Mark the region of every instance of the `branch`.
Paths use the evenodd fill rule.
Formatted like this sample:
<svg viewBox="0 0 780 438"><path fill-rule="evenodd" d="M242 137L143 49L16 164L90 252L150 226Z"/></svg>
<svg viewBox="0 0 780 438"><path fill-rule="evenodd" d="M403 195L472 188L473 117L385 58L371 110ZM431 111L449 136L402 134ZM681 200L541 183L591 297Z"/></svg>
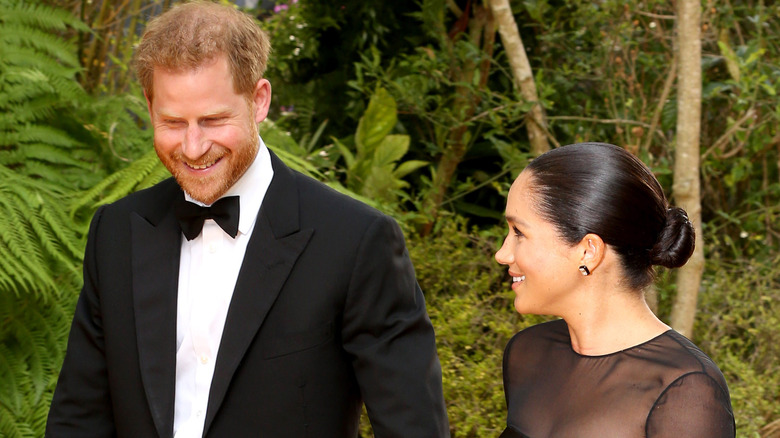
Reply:
<svg viewBox="0 0 780 438"><path fill-rule="evenodd" d="M670 93L677 74L677 51L674 51L673 59L672 60L657 106L652 117L649 131L642 149L646 151L649 147L653 137L653 133L657 128L662 112L664 106Z"/></svg>
<svg viewBox="0 0 780 438"><path fill-rule="evenodd" d="M755 117L755 111L753 107L750 107L742 117L738 120L717 140L713 144L709 149L702 154L701 158L703 159L707 157L713 150L718 149L722 149L729 140L732 135L739 129L742 124L750 118Z"/></svg>
<svg viewBox="0 0 780 438"><path fill-rule="evenodd" d="M455 17L460 17L463 13L463 12L455 2L455 0L447 0L447 5L450 10L457 16Z"/></svg>
<svg viewBox="0 0 780 438"><path fill-rule="evenodd" d="M549 141L553 143L554 147L557 148L561 147L561 145L556 139L546 126L541 125L537 124L535 120L533 118L529 118L530 122L535 124L536 125L542 130Z"/></svg>
<svg viewBox="0 0 780 438"><path fill-rule="evenodd" d="M552 120L582 121L606 124L620 124L635 125L644 127L649 129L652 126L647 123L641 122L635 120L621 119L605 119L593 118L577 116L548 116L547 119Z"/></svg>
<svg viewBox="0 0 780 438"><path fill-rule="evenodd" d="M664 15L641 11L634 12L638 15L646 16L651 18L662 19L672 20L676 20L676 16L674 15Z"/></svg>

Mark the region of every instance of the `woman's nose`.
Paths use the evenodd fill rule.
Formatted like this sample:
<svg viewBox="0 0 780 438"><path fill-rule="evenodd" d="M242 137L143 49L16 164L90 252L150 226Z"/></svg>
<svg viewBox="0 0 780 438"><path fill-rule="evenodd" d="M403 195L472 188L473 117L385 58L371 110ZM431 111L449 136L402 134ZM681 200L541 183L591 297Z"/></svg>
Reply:
<svg viewBox="0 0 780 438"><path fill-rule="evenodd" d="M513 263L514 259L511 251L507 242L508 238L504 240L504 241L500 249L496 252L495 257L496 260L499 264L506 265Z"/></svg>

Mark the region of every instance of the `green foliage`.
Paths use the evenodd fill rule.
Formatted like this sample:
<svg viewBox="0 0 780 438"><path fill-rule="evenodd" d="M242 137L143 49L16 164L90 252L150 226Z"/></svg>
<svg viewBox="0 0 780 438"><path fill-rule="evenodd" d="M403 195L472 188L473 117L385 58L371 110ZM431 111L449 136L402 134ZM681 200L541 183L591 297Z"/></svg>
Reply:
<svg viewBox="0 0 780 438"><path fill-rule="evenodd" d="M34 179L0 166L0 290L3 295L17 295L32 294L45 301L58 296L63 285L72 285L78 283L81 274L76 267L81 255L81 237L74 231L70 220L62 209L63 201L67 201L67 196L62 190L47 182Z"/></svg>
<svg viewBox="0 0 780 438"><path fill-rule="evenodd" d="M317 149L313 149L324 128L324 124L309 138L305 137L300 144L287 132L282 130L277 124L267 119L260 124L260 133L269 148L274 152L291 168L311 177L319 180L335 190L373 206L377 207L378 203L374 199L363 196L342 184L338 177L336 169L336 162L339 158L338 154L330 153L335 149L332 145Z"/></svg>
<svg viewBox="0 0 780 438"><path fill-rule="evenodd" d="M780 89L780 67L778 63L780 35L777 30L762 24L776 16L777 9L771 7L721 4L712 20L717 33L712 35L710 45L714 54L707 56L703 76L705 91L703 98L703 149L702 172L704 181L709 183L704 186L705 204L709 211L705 210L719 230L716 236L730 242L737 255L752 256L766 253L776 239L780 218L777 208L780 193L777 140L780 135L780 106L777 102L777 94ZM743 39L746 33L751 39Z"/></svg>
<svg viewBox="0 0 780 438"><path fill-rule="evenodd" d="M415 206L429 221L423 228L428 229L440 209L453 210L472 217L485 217L484 223L493 223L503 205L494 188L494 176L505 170L501 159L507 157L515 162L530 150L523 121L532 104L524 99L514 85L511 72L500 67L507 62L497 50L495 26L484 3L474 3L459 16L449 2L434 0L421 2L420 9L408 14L420 23L426 35L416 47L403 53L384 53L375 47L361 54L361 61L356 65L355 78L348 83L350 87L366 94L378 86L385 87L398 103L400 124L411 139L410 156L433 164L431 172L411 174L414 181L411 197L423 199Z"/></svg>
<svg viewBox="0 0 780 438"><path fill-rule="evenodd" d="M68 204L69 194L61 188L41 179L36 179L0 166L0 437L35 437L42 436L51 396L62 360L76 291L81 277L79 268L83 244L82 234L78 233L64 206Z"/></svg>
<svg viewBox="0 0 780 438"><path fill-rule="evenodd" d="M51 398L57 379L64 355L64 348L67 338L74 301L71 297L59 301L30 297L21 301L9 294L0 294L0 437L6 438L29 437L42 437Z"/></svg>
<svg viewBox="0 0 780 438"><path fill-rule="evenodd" d="M274 50L267 74L273 85L275 95L270 117L277 121L285 114L291 115L286 128L296 139L328 120L328 126L324 138L348 136L354 129L354 123L364 111L364 103L345 87L354 74L353 65L370 46L377 46L391 54L410 50L424 31L407 13L415 9L418 0L396 0L392 2L369 2L362 0L291 0L277 2L277 5L288 7L272 13L261 14L263 19L261 24L270 34Z"/></svg>
<svg viewBox="0 0 780 438"><path fill-rule="evenodd" d="M492 259L504 230L493 227L502 212L508 185L530 158L523 121L529 106L515 89L500 38L490 45L490 30L477 12L485 5L473 1L470 15L459 17L452 6L465 1L405 0L390 2L300 0L262 20L276 47L267 72L276 93L270 117L260 128L265 142L289 165L355 197L396 214L408 235L408 244L436 331L452 432L455 437L493 437L504 428L505 410L501 380L501 356L511 334L543 318L517 316L503 270ZM153 152L145 101L133 86L130 94L97 95L127 89L129 53L144 19L138 11L160 1L136 1L110 24L100 2L80 5L95 29L89 30L72 15L34 1L0 0L0 329L0 437L41 436L80 279L79 266L86 223L95 208L169 176ZM777 338L780 334L777 256L780 221L778 67L778 6L764 2L709 2L703 12L702 191L708 262L702 286L695 341L721 366L730 385L740 436L757 436L764 425L780 418ZM674 89L664 96L665 81L673 72L674 4L662 1L514 0L513 6L553 137L561 144L603 140L628 147L653 168L667 192L671 192L677 102ZM447 195L434 202L471 220L443 211L426 239L418 235L416 226L430 218L424 210L435 187ZM675 274L663 270L659 282L660 315L669 314ZM93 94L88 97L76 80L78 76Z"/></svg>
<svg viewBox="0 0 780 438"><path fill-rule="evenodd" d="M731 394L739 436L759 436L759 430L768 423L780 417L780 392L780 345L777 341L780 328L780 257L776 254L765 260L732 260L715 257L708 260L707 273L703 281L695 330L697 343L719 365L727 380Z"/></svg>
<svg viewBox="0 0 780 438"><path fill-rule="evenodd" d="M149 187L170 176L167 170L160 162L154 150L150 150L140 159L135 161L128 166L104 179L88 190L80 194L72 206L73 214L84 207L91 213L100 205L113 202L137 190Z"/></svg>
<svg viewBox="0 0 780 438"><path fill-rule="evenodd" d="M0 165L0 437L42 437L51 396L62 360L76 291L81 277L79 268L83 244L82 235L77 230L66 210L70 195L61 188L45 180L33 178Z"/></svg>
<svg viewBox="0 0 780 438"><path fill-rule="evenodd" d="M87 167L83 161L84 155L88 156L88 148L67 130L67 125L73 122L70 114L75 103L86 100L86 95L73 79L79 68L73 45L57 36L57 32L69 27L86 30L84 26L67 12L40 5L11 0L2 0L0 4L0 112L3 116L0 120L0 164L18 171L53 181L62 181L63 177L77 173L84 174Z"/></svg>
<svg viewBox="0 0 780 438"><path fill-rule="evenodd" d="M494 253L503 236L503 227L482 231L469 227L464 219L456 216L448 216L441 220L434 233L425 238L412 234L408 235L409 250L421 287L425 293L427 308L436 332L438 352L443 372L444 393L453 437L497 437L505 427L506 411L501 367L504 347L513 334L530 325L542 321L542 317L518 315L513 306L514 294L510 288L506 270L494 261Z"/></svg>
<svg viewBox="0 0 780 438"><path fill-rule="evenodd" d="M530 2L523 2L532 23L521 29L531 63L535 67L537 85L547 105L551 131L561 144L585 141L604 141L624 146L639 156L655 170L667 193L671 193L677 106L675 87L664 94L667 79L685 72L674 71L674 4L662 1L596 2L576 0L555 8L543 8L541 21L531 12ZM702 58L703 91L701 128L702 216L713 237L724 243L735 257L757 255L776 250L780 219L777 208L780 193L777 140L780 112L777 102L780 74L780 31L770 24L778 12L777 4L712 2L702 9Z"/></svg>
<svg viewBox="0 0 780 438"><path fill-rule="evenodd" d="M321 180L326 179L325 173L327 169L334 167L334 163L330 161L325 149L314 149L314 145L321 134L322 128L315 133L310 141L302 140L300 144L287 132L280 127L281 126L268 118L261 123L259 128L260 134L267 146L275 152L288 165L298 171Z"/></svg>
<svg viewBox="0 0 780 438"><path fill-rule="evenodd" d="M426 161L410 160L398 163L407 152L409 147L409 135L390 134L397 123L397 111L395 101L385 89L379 87L373 95L365 112L358 123L357 131L354 137L355 153L339 140L334 140L346 163L347 187L368 198L387 204L392 204L399 195L399 190L410 186L402 177L426 165Z"/></svg>
<svg viewBox="0 0 780 438"><path fill-rule="evenodd" d="M513 294L505 269L495 262L493 255L503 236L503 228L494 228L486 231L470 228L462 217L447 215L440 221L433 233L424 238L407 230L407 245L421 287L425 296L427 309L436 333L437 348L443 374L443 389L453 438L480 437L497 437L506 426L506 408L503 390L502 369L503 350L511 336L525 327L543 321L542 317L518 315L513 306ZM363 436L371 436L364 417Z"/></svg>
<svg viewBox="0 0 780 438"><path fill-rule="evenodd" d="M84 103L77 109L84 133L85 141L90 144L95 157L90 168L100 179L125 167L136 160L141 159L153 148L152 132L146 103L139 86L134 86L129 93L99 96Z"/></svg>

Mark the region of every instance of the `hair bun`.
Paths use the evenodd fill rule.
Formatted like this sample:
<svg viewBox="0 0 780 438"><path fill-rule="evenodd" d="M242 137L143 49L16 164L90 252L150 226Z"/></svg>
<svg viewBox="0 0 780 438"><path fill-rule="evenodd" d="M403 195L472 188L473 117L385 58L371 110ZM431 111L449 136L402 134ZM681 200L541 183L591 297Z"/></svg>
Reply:
<svg viewBox="0 0 780 438"><path fill-rule="evenodd" d="M695 231L685 211L678 207L670 207L666 213L666 221L663 229L659 234L658 239L651 251L650 255L652 264L663 266L669 268L675 268L683 266L692 255L695 245Z"/></svg>

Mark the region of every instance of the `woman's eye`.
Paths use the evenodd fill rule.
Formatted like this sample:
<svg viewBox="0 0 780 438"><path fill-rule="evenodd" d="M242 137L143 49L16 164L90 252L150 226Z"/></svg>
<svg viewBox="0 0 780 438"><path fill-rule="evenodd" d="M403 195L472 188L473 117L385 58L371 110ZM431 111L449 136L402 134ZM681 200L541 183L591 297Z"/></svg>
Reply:
<svg viewBox="0 0 780 438"><path fill-rule="evenodd" d="M513 233L514 231L515 236L520 237L524 236L522 232L517 228L516 227L512 227Z"/></svg>

